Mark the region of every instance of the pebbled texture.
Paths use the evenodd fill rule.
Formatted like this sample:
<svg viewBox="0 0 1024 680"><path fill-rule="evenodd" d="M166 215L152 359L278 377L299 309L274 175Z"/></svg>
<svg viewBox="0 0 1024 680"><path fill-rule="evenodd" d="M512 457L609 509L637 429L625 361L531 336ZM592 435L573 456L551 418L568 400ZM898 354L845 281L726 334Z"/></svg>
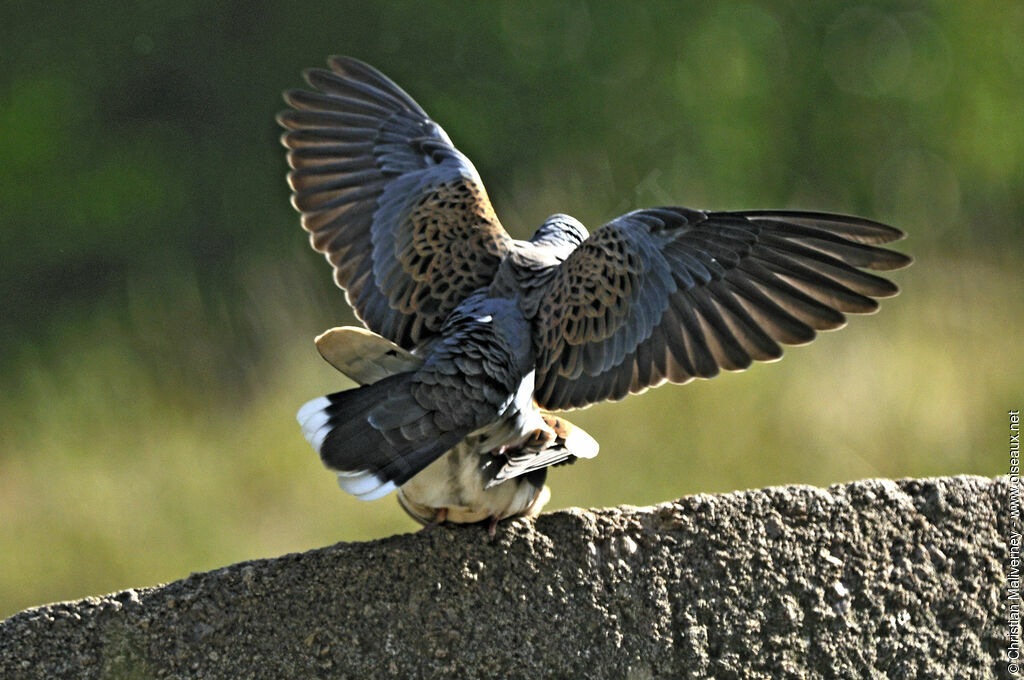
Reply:
<svg viewBox="0 0 1024 680"><path fill-rule="evenodd" d="M798 486L690 497L652 507L562 511L500 525L492 542L480 526L451 527L234 565L165 585L27 610L0 623L0 677L15 679L66 677L97 678L349 678L390 676L408 678L886 678L1004 678L1005 591L1009 484L1005 478L958 477L918 480L868 480L822 489Z"/></svg>

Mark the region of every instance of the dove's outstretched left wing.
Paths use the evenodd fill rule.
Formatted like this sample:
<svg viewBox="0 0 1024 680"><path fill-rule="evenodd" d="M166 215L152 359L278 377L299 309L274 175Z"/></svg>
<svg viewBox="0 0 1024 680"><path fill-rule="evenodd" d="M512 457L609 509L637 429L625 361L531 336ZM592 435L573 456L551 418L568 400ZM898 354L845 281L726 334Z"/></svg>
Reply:
<svg viewBox="0 0 1024 680"><path fill-rule="evenodd" d="M344 56L329 59L330 70L312 69L304 73L308 83L320 92L291 91L284 98L295 110L283 112L277 119L287 130L282 137L293 172L289 175L294 205L302 214L302 226L310 232L313 248L325 254L335 268L335 279L367 327L408 350L436 333L445 319L468 294L490 282L511 240L495 215L474 165L454 147L445 132L397 85L368 65Z"/></svg>
<svg viewBox="0 0 1024 680"><path fill-rule="evenodd" d="M322 357L337 370L359 385L372 384L397 373L414 371L422 366L424 359L415 355L382 337L361 327L337 327L324 332L315 339L316 346Z"/></svg>
<svg viewBox="0 0 1024 680"><path fill-rule="evenodd" d="M817 330L837 329L846 323L844 313L871 313L879 307L874 298L893 296L899 291L892 282L860 269L889 270L909 265L910 257L875 246L903 238L900 230L864 219L830 214L780 211L706 212L681 208L659 208L632 212L606 224L577 247L533 293L537 310L534 320L535 345L538 351L536 399L542 409L555 410L581 407L608 399L616 400L667 381L684 383L696 377L711 378L721 370L743 370L753 362L780 359L783 345L811 342Z"/></svg>

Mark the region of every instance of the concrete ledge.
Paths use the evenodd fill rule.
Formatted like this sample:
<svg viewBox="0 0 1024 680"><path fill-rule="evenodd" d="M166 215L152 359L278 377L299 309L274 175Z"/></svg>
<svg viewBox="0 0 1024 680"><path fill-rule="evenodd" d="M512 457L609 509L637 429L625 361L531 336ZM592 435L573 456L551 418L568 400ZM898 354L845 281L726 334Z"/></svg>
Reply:
<svg viewBox="0 0 1024 680"><path fill-rule="evenodd" d="M920 480L869 480L821 489L797 486L716 495L698 495L652 507L562 511L501 525L493 542L480 526L452 527L234 565L165 585L26 610L0 623L0 678L453 678L884 678L982 678L1005 674L1005 612L1009 484L1005 478L957 477Z"/></svg>

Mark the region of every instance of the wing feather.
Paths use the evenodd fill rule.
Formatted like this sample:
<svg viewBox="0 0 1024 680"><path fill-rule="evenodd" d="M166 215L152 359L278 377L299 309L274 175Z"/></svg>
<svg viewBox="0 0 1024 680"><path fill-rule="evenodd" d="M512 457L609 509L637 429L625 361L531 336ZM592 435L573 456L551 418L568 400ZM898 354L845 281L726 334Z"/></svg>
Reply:
<svg viewBox="0 0 1024 680"><path fill-rule="evenodd" d="M818 331L844 326L847 313L870 313L878 309L877 299L895 295L899 289L889 280L864 270L888 271L909 265L910 257L878 246L904 237L900 230L866 219L833 214L785 211L707 212L678 208L658 208L631 212L601 227L566 258L536 291L535 343L538 348L537 402L547 410L575 408L645 390L667 380L678 383L715 376L722 370L743 370L755 362L780 359L783 345L811 342Z"/></svg>
<svg viewBox="0 0 1024 680"><path fill-rule="evenodd" d="M453 146L445 132L400 88L370 66L348 57L331 57L328 70L312 68L303 74L315 91L291 91L284 95L292 110L281 113L277 119L286 130L281 139L288 152L293 205L302 215L301 225L310 233L311 245L332 263L336 281L367 327L405 348L413 348L438 332L443 321L465 297L491 281L511 242L495 215L481 181L471 162Z"/></svg>

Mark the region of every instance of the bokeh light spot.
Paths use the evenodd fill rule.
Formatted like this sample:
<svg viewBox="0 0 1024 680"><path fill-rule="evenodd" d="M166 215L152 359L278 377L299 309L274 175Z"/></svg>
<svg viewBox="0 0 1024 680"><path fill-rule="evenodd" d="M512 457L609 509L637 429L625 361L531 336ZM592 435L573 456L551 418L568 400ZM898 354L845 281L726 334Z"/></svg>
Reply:
<svg viewBox="0 0 1024 680"><path fill-rule="evenodd" d="M865 6L846 11L836 20L827 33L823 56L825 68L839 89L855 94L873 96L889 93L901 85L905 80L910 64L912 51L910 41L902 25L893 16Z"/></svg>

